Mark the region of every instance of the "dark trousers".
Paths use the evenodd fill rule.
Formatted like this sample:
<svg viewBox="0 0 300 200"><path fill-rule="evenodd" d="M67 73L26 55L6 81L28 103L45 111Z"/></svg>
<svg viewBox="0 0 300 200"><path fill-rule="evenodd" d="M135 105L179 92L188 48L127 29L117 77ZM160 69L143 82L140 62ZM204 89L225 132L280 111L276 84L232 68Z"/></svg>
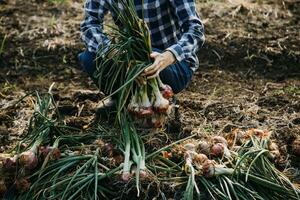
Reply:
<svg viewBox="0 0 300 200"><path fill-rule="evenodd" d="M178 93L187 87L187 86L191 80L193 72L192 71L189 66L188 62L184 61L181 61L171 65L162 71L160 73L160 77L163 83L166 84L170 85L174 92L174 93ZM93 73L95 72L96 68L96 63L95 59L96 55L95 53L92 53L87 50L81 53L80 53L78 57L84 71L88 73L90 77L93 77ZM160 52L162 51L156 49L154 51Z"/></svg>

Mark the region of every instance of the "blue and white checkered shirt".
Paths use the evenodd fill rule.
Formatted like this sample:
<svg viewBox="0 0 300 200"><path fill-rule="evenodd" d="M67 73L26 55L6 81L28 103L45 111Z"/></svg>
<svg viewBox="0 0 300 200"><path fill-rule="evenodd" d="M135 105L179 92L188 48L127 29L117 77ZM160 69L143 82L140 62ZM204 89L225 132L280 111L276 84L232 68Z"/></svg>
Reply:
<svg viewBox="0 0 300 200"><path fill-rule="evenodd" d="M185 60L190 63L191 69L194 70L198 68L199 62L196 54L198 50L204 43L204 27L196 12L195 4L194 0L143 0L134 0L137 12L140 18L142 15L142 7L144 10L144 21L148 24L151 34L152 47L161 50L168 50L172 52L176 58L178 62ZM110 6L113 0L86 0L85 7L85 19L81 24L82 39L86 44L89 51L96 52L100 44L101 45L109 45L110 41L106 34L103 31L103 24L104 16L110 11L114 19L116 19L113 10Z"/></svg>

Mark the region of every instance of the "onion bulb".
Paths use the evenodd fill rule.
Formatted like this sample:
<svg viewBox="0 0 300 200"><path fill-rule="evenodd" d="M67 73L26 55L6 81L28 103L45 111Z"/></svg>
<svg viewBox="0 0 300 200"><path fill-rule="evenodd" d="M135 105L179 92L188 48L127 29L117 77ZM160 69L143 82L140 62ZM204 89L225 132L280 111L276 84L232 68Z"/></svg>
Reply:
<svg viewBox="0 0 300 200"><path fill-rule="evenodd" d="M121 176L122 181L127 182L131 179L132 176L130 172L123 172Z"/></svg>
<svg viewBox="0 0 300 200"><path fill-rule="evenodd" d="M246 136L247 134L247 137L255 136L261 138L261 139L265 138L269 138L271 134L272 133L266 130L256 129L251 129L247 132Z"/></svg>
<svg viewBox="0 0 300 200"><path fill-rule="evenodd" d="M163 127L163 126L165 123L166 117L164 115L158 114L156 114L152 116L151 119L151 123L154 128L159 128Z"/></svg>
<svg viewBox="0 0 300 200"><path fill-rule="evenodd" d="M61 154L60 150L58 148L49 146L41 146L39 150L41 155L45 158L46 158L46 157L50 152L51 154L51 159L56 160L58 160L60 158Z"/></svg>
<svg viewBox="0 0 300 200"><path fill-rule="evenodd" d="M292 144L292 151L294 155L300 156L300 138L297 138Z"/></svg>
<svg viewBox="0 0 300 200"><path fill-rule="evenodd" d="M33 169L38 165L38 161L37 152L40 145L42 141L42 139L40 138L38 138L33 145L28 151L22 152L19 158L19 164L27 169Z"/></svg>
<svg viewBox="0 0 300 200"><path fill-rule="evenodd" d="M29 151L23 152L20 156L19 161L20 165L25 167L27 169L34 169L38 164L38 159L35 152L34 152L30 150Z"/></svg>
<svg viewBox="0 0 300 200"><path fill-rule="evenodd" d="M17 180L15 184L18 191L25 192L29 190L30 186L30 185L29 181L25 178L21 178Z"/></svg>
<svg viewBox="0 0 300 200"><path fill-rule="evenodd" d="M195 151L196 149L196 148L195 144L191 143L188 143L184 145L184 149L187 151Z"/></svg>
<svg viewBox="0 0 300 200"><path fill-rule="evenodd" d="M138 101L138 97L137 92L132 96L130 103L128 105L128 109L127 107L128 112L132 114L132 115L136 115L138 111L139 107Z"/></svg>
<svg viewBox="0 0 300 200"><path fill-rule="evenodd" d="M204 161L205 163L208 159L208 157L204 154L200 154L202 153L198 154L195 154L193 158L193 162L196 166L200 166L200 165L204 164Z"/></svg>
<svg viewBox="0 0 300 200"><path fill-rule="evenodd" d="M279 150L279 148L277 144L273 142L270 142L268 146L268 150L271 151Z"/></svg>
<svg viewBox="0 0 300 200"><path fill-rule="evenodd" d="M3 165L4 169L10 171L15 170L15 169L17 165L17 156L15 156L11 158L6 158L6 159L3 163Z"/></svg>
<svg viewBox="0 0 300 200"><path fill-rule="evenodd" d="M225 145L226 146L228 146L227 140L223 137L221 136L215 136L213 137L212 138L212 143L214 144L221 143Z"/></svg>
<svg viewBox="0 0 300 200"><path fill-rule="evenodd" d="M145 118L150 116L153 115L152 103L151 105L150 101L148 97L147 86L148 85L144 85L142 90L141 91L140 97L141 99L141 103L138 110L138 116L142 118Z"/></svg>
<svg viewBox="0 0 300 200"><path fill-rule="evenodd" d="M211 149L211 155L215 157L220 157L218 158L225 156L226 158L230 158L231 156L230 152L226 145L225 145L222 143L217 143L213 145Z"/></svg>
<svg viewBox="0 0 300 200"><path fill-rule="evenodd" d="M160 78L161 77L157 77L157 81L159 86L159 88L164 98L168 99L173 97L174 95L172 88L168 85L163 83Z"/></svg>
<svg viewBox="0 0 300 200"><path fill-rule="evenodd" d="M207 160L203 163L202 167L202 171L204 176L207 177L213 177L215 175L215 171L214 162L211 160Z"/></svg>
<svg viewBox="0 0 300 200"><path fill-rule="evenodd" d="M218 144L214 144L211 148L211 155L215 157L222 157L224 153L225 145L221 143L216 143Z"/></svg>
<svg viewBox="0 0 300 200"><path fill-rule="evenodd" d="M200 141L197 146L197 152L199 152L206 155L207 157L210 153L210 144L205 141Z"/></svg>
<svg viewBox="0 0 300 200"><path fill-rule="evenodd" d="M150 83L152 88L152 94L154 99L154 103L153 106L154 110L158 113L166 113L168 111L169 107L169 101L163 97L158 87L157 83L155 79L152 79Z"/></svg>

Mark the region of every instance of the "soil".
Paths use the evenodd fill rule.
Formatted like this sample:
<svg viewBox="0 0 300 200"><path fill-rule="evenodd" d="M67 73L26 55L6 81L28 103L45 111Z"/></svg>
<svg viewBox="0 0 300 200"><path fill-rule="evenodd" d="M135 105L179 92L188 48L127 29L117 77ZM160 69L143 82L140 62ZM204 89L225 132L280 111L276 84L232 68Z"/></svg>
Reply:
<svg viewBox="0 0 300 200"><path fill-rule="evenodd" d="M237 128L241 129L258 128L273 131L273 138L280 144L282 152L287 152L290 156L293 166L300 167L300 163L291 152L291 144L300 134L300 0L270 0L266 1L256 0L231 0L205 1L197 1L197 8L205 25L206 33L206 42L199 53L200 67L195 73L192 81L187 89L178 95L179 105L180 122L171 121L166 131L169 135L161 136L167 141L169 137L180 138L196 133L202 136L213 134L226 134ZM46 92L54 81L53 94L58 103L60 112L64 115L66 123L83 129L91 127L98 119L95 113L103 96L84 72L81 71L77 58L78 53L84 50L84 46L80 39L79 25L83 17L83 1L75 0L56 3L60 1L26 0L0 0L0 43L5 38L3 51L0 55L0 153L9 149L22 134L28 123L33 107L32 99L29 97L17 104L18 100L26 94L35 91Z"/></svg>

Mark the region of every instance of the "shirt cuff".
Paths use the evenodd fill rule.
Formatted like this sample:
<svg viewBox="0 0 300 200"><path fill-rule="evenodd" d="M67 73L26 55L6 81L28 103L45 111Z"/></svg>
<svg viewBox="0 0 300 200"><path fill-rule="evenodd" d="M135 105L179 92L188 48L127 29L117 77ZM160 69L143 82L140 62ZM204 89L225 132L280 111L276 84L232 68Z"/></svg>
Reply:
<svg viewBox="0 0 300 200"><path fill-rule="evenodd" d="M170 47L165 50L167 50L172 52L178 62L182 62L180 61L184 60L185 56L184 58L184 53L182 48L179 44L175 44Z"/></svg>

